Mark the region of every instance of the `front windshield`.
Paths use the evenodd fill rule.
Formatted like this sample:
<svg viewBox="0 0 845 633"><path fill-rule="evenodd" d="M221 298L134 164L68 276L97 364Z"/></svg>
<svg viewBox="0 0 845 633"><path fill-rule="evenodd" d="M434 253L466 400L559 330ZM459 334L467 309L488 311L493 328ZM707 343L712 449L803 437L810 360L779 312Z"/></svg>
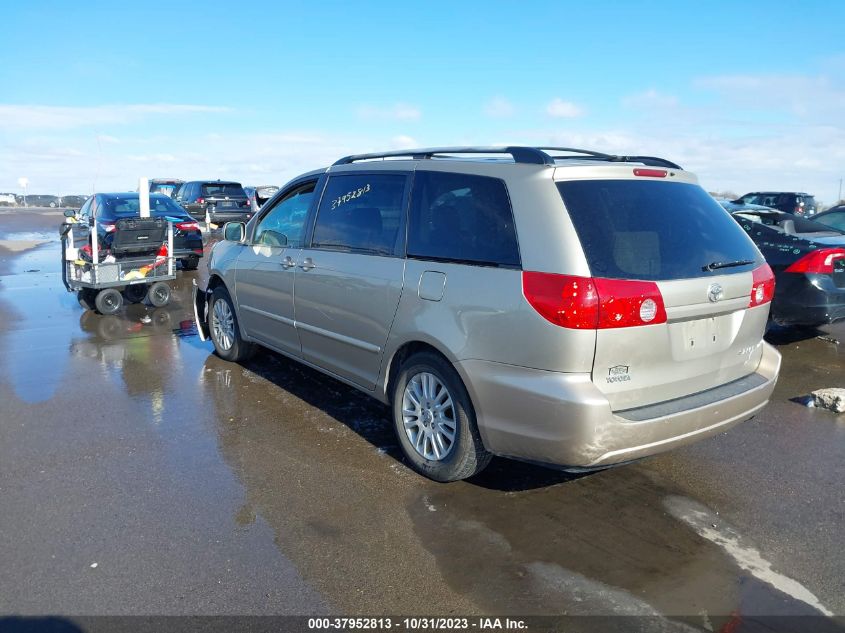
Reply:
<svg viewBox="0 0 845 633"><path fill-rule="evenodd" d="M173 197L180 184L181 183L152 183L150 187L150 193L160 193L169 197Z"/></svg>

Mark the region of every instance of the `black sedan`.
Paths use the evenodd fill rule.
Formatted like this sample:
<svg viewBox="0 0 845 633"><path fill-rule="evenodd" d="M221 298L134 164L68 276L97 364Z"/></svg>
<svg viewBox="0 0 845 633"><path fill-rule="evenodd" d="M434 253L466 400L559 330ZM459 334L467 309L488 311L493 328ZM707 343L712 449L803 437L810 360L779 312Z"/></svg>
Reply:
<svg viewBox="0 0 845 633"><path fill-rule="evenodd" d="M722 203L757 245L775 274L776 285L770 318L782 325L816 326L845 319L845 233L815 221L772 209L755 209Z"/></svg>
<svg viewBox="0 0 845 633"><path fill-rule="evenodd" d="M129 192L127 193L96 193L88 199L77 214L81 218L79 236L83 241L88 241L87 228L94 218L97 227L100 258L105 256L117 230L117 220L140 216L139 193ZM196 220L166 194L150 194L150 217L163 217L174 220L174 253L186 270L195 270L203 253L203 243L202 234Z"/></svg>

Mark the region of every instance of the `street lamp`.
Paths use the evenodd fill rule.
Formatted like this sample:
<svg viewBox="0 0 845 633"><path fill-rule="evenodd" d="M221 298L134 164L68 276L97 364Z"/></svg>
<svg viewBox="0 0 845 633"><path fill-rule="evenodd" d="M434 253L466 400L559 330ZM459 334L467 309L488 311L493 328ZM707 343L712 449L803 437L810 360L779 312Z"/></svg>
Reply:
<svg viewBox="0 0 845 633"><path fill-rule="evenodd" d="M29 182L28 178L24 177L19 177L18 182L19 186L23 189L23 199L24 207L27 207L26 194L26 190Z"/></svg>

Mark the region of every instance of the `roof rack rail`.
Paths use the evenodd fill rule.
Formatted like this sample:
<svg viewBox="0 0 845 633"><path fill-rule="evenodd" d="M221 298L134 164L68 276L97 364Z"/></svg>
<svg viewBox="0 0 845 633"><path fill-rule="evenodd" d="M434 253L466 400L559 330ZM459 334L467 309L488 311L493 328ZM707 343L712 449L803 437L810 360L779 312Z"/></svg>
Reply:
<svg viewBox="0 0 845 633"><path fill-rule="evenodd" d="M611 162L622 162L639 163L650 166L659 166L682 170L681 166L671 161L659 157L649 156L633 156L613 155L585 150L562 147L538 147L537 149L545 152L552 151L562 151L583 154L587 156L555 156L554 159L559 160L571 159L576 160L603 160Z"/></svg>
<svg viewBox="0 0 845 633"><path fill-rule="evenodd" d="M335 162L334 165L343 165L352 163L357 161L384 158L408 157L412 159L430 159L438 155L461 154L510 154L516 163L522 163L548 165L554 165L553 161L547 154L532 147L512 146L508 147L443 147L402 150L396 150L384 152L352 155L344 157Z"/></svg>
<svg viewBox="0 0 845 633"><path fill-rule="evenodd" d="M554 166L556 160L568 159L597 160L613 162L636 162L652 166L661 166L678 169L683 169L678 165L662 158L645 156L617 156L583 149L559 147L506 146L508 147L443 147L402 150L350 155L337 160L333 165L347 165L358 161L405 157L416 160L433 158L439 155L443 157L453 154L510 154L515 163ZM567 152L578 155L574 156L550 156L547 151Z"/></svg>

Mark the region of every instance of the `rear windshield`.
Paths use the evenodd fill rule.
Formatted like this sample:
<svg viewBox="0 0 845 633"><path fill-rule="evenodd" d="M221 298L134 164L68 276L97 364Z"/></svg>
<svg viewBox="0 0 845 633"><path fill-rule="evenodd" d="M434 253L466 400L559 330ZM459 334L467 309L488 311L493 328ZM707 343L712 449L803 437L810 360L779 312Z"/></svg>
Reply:
<svg viewBox="0 0 845 633"><path fill-rule="evenodd" d="M556 183L558 187L580 240L592 274L597 277L648 280L664 280L683 279L750 270L763 262L763 258L750 239L725 210L699 186L685 183L627 180L587 180ZM706 270L706 266L717 263L731 263L741 261L754 262L746 265Z"/></svg>
<svg viewBox="0 0 845 633"><path fill-rule="evenodd" d="M202 185L202 197L220 196L241 197L246 197L246 194L241 185L237 183L211 183Z"/></svg>
<svg viewBox="0 0 845 633"><path fill-rule="evenodd" d="M106 198L104 202L105 211L109 215L124 217L136 216L140 214L140 204L137 196L129 198ZM171 199L161 196L150 196L150 211L153 216L169 216L181 217L186 215L185 211Z"/></svg>

